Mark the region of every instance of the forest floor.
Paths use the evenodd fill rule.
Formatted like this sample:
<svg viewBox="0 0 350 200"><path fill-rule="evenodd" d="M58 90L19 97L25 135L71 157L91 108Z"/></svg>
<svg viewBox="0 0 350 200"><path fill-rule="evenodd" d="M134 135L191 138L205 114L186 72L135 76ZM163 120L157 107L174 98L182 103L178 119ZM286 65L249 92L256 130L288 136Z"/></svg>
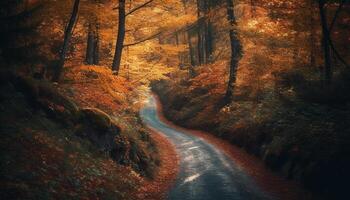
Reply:
<svg viewBox="0 0 350 200"><path fill-rule="evenodd" d="M162 199L176 174L177 159L175 151L165 138L146 129L138 118L138 106L129 106L137 104L128 100L137 99L135 92L125 79L115 77L110 70L99 66L76 66L68 69L61 85L54 85L45 81L39 81L5 72L1 74L1 131L1 147L0 156L2 161L0 174L1 180L1 196L8 199L64 199L68 198L93 199ZM108 139L116 137L115 141Z"/></svg>

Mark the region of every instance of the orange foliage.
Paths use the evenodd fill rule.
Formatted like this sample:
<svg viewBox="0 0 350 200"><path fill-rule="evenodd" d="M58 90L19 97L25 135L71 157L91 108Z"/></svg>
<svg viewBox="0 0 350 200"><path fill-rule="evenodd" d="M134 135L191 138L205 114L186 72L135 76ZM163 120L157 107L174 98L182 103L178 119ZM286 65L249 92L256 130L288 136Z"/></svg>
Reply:
<svg viewBox="0 0 350 200"><path fill-rule="evenodd" d="M128 104L127 96L133 91L132 85L125 79L121 77L114 76L111 70L104 67L98 66L83 66L68 67L65 74L65 78L64 82L61 86L64 93L75 100L73 101L77 102L79 106L86 107L96 107L105 111L111 113L123 110L127 108Z"/></svg>

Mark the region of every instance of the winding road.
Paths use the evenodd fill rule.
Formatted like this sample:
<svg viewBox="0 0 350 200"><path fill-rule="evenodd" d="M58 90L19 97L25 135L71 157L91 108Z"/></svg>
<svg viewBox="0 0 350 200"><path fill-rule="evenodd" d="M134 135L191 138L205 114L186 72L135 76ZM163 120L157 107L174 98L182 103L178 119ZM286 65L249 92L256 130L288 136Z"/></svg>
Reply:
<svg viewBox="0 0 350 200"><path fill-rule="evenodd" d="M151 95L140 113L141 118L145 124L163 134L174 145L179 156L180 164L179 172L172 188L170 189L168 197L172 200L249 200L272 199L263 191L256 184L251 177L250 177L243 171L227 156L221 151L201 138L186 133L182 130L178 130L168 125L160 120L156 99Z"/></svg>

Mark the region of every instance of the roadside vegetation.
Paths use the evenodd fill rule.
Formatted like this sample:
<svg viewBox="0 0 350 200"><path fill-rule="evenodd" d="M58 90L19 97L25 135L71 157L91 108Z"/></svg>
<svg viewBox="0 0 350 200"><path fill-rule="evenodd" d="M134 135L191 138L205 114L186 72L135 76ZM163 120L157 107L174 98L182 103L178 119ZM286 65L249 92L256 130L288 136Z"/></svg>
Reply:
<svg viewBox="0 0 350 200"><path fill-rule="evenodd" d="M350 127L348 123L350 115L348 91L350 87L348 65L349 55L345 53L349 50L344 38L349 37L348 14L350 9L346 4L338 14L332 35L333 42L340 51L340 58L334 55L338 52L332 52L332 69L331 82L327 82L322 45L322 28L316 4L308 1L296 1L292 3L273 1L269 4L259 1L252 5L236 3L235 8L237 24L236 29L242 48L242 57L233 57L228 45L224 46L230 39L223 26L225 20L220 13L225 13L226 7L213 7L214 12L209 12L214 27L215 49L212 56L218 59L200 65L199 57L195 55L192 70L187 68L171 74L169 79L151 82L152 89L159 97L163 105L166 117L177 124L185 127L207 131L240 147L264 160L267 166L288 179L296 180L315 193L324 194L331 199L340 199L346 195L346 183L350 175L348 169L350 162L349 157ZM239 59L234 78L233 95L227 99L229 78L232 63L229 59ZM337 13L338 5L329 3L325 8L328 12L328 21L332 21L332 14Z"/></svg>
<svg viewBox="0 0 350 200"><path fill-rule="evenodd" d="M156 6L165 9L159 4L144 6L142 1L127 3L128 7L133 6L138 10L127 24L132 24L126 31L124 52L119 77L116 71L112 71L113 55L116 48L115 44L118 24L118 1L92 1L67 0L63 1L29 0L14 1L6 0L0 3L0 19L2 28L0 32L1 100L1 168L1 197L8 199L138 199L145 197L152 199L161 199L175 175L176 167L170 166L176 164L176 156L168 143L161 138L150 134L139 118L138 114L150 77L156 79L173 70L163 65L165 58L161 56L159 51L153 52L156 47L147 41L154 39L149 31L141 28L148 28L154 32L161 26L167 26L168 21L164 20L160 23L140 21L139 13L152 11ZM162 19L174 16L168 12ZM160 146L169 148L159 152ZM159 13L152 15L155 21ZM138 41L147 47L137 45Z"/></svg>
<svg viewBox="0 0 350 200"><path fill-rule="evenodd" d="M1 197L8 199L31 199L78 198L133 199L141 182L139 173L151 176L150 172L155 170L151 167L142 165L142 161L155 165L155 161L147 160L147 156L142 155L143 161L138 160L139 155L150 150L136 145L136 140L132 147L129 138L107 114L97 109L80 108L70 100L62 95L52 86L48 83L44 83L14 75L10 73L1 73L1 119L2 123L1 130L1 166ZM114 136L120 140L114 141ZM156 153L150 153L154 158Z"/></svg>
<svg viewBox="0 0 350 200"><path fill-rule="evenodd" d="M150 88L159 95L167 118L182 126L204 130L241 147L260 158L272 169L288 179L297 180L310 190L326 198L342 199L346 191L350 165L349 91L350 87L349 56L350 7L348 1L274 0L135 0L131 1L119 0L1 0L0 5L0 103L1 186L0 196L9 199L160 199L176 173L176 156L165 139L157 137L144 127L138 115L144 99L150 92Z"/></svg>

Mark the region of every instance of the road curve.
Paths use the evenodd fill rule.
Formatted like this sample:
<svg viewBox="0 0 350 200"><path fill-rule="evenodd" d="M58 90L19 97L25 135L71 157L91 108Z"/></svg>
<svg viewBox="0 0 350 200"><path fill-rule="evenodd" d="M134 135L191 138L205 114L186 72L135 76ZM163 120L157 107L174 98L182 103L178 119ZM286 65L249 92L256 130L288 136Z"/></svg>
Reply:
<svg viewBox="0 0 350 200"><path fill-rule="evenodd" d="M162 122L158 114L156 99L151 95L140 113L141 118L146 125L158 131L166 136L169 141L173 143L179 156L180 164L179 172L172 188L170 189L168 197L172 200L251 200L272 199L258 187L256 183L229 158L225 154L215 147L202 139L190 134L186 134L183 130L178 130Z"/></svg>

